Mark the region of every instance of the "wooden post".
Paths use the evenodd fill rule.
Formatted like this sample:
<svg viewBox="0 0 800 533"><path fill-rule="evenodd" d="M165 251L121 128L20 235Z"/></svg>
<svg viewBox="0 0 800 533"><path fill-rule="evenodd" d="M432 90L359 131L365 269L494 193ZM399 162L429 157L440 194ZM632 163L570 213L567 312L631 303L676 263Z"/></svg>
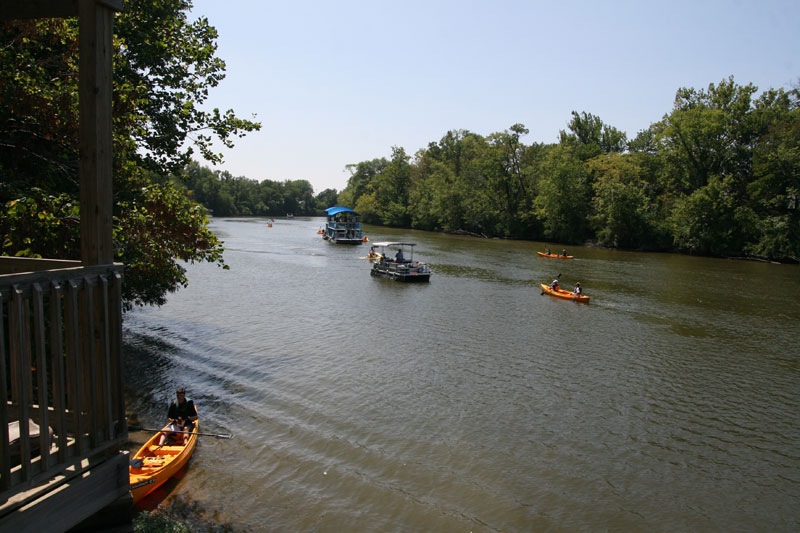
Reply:
<svg viewBox="0 0 800 533"><path fill-rule="evenodd" d="M112 231L112 57L113 53L112 34L113 10L95 0L78 0L80 73L79 88L80 134L80 175L81 191L80 196L81 212L81 260L84 266L100 264L111 264L113 260Z"/></svg>

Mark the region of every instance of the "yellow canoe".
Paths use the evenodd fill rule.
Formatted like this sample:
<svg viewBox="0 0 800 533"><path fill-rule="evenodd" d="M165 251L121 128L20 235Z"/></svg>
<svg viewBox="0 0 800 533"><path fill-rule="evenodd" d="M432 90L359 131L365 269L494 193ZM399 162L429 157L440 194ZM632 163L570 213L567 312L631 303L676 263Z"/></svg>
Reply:
<svg viewBox="0 0 800 533"><path fill-rule="evenodd" d="M185 445L181 441L182 434L177 434L179 445L169 441L163 446L157 445L163 431L168 431L169 424L160 432L158 432L143 445L130 461L129 472L130 488L135 504L170 478L186 465L196 447L198 426L197 422Z"/></svg>
<svg viewBox="0 0 800 533"><path fill-rule="evenodd" d="M573 292L560 289L556 290L552 289L549 285L541 284L542 291L547 293L553 296L578 302L585 303L589 302L590 297L582 294L577 296Z"/></svg>

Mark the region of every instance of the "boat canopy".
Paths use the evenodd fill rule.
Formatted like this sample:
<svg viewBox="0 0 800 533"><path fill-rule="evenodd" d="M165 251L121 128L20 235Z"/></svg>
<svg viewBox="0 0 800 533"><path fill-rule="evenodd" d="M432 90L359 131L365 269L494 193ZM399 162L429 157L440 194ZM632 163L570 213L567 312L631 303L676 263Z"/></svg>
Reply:
<svg viewBox="0 0 800 533"><path fill-rule="evenodd" d="M377 247L403 246L416 246L416 244L415 243L405 242L377 242L372 244L372 246Z"/></svg>
<svg viewBox="0 0 800 533"><path fill-rule="evenodd" d="M335 207L330 207L325 210L328 216L333 216L339 213L352 213L358 215L355 211L349 208L340 206L333 206Z"/></svg>

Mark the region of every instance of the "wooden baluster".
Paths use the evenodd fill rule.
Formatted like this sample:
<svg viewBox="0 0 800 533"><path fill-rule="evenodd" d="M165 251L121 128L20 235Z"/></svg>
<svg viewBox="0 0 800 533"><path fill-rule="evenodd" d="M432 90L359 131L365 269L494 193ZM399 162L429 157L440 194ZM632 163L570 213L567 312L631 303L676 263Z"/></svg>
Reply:
<svg viewBox="0 0 800 533"><path fill-rule="evenodd" d="M113 397L115 404L115 414L118 424L116 436L126 438L128 433L124 397L124 385L122 349L122 274L118 271L112 271L111 276L112 281L110 295L111 299L110 316L112 361L113 367L111 372L112 376L111 381L115 390Z"/></svg>
<svg viewBox="0 0 800 533"><path fill-rule="evenodd" d="M84 369L89 372L84 381L84 397L87 404L86 408L89 420L90 447L95 449L98 445L98 437L99 427L98 418L97 383L98 370L97 365L98 361L96 335L97 314L94 281L87 276L83 278L83 295L81 309L81 316L85 322L82 329L83 337L83 353Z"/></svg>
<svg viewBox="0 0 800 533"><path fill-rule="evenodd" d="M101 413L102 436L104 441L113 439L114 433L113 427L112 402L111 362L110 343L110 320L109 297L109 284L107 275L102 275L98 277L100 317L101 323L100 361L99 384L98 394L100 399Z"/></svg>
<svg viewBox="0 0 800 533"><path fill-rule="evenodd" d="M44 297L42 288L39 283L33 283L31 297L33 305L33 340L36 362L36 371L38 392L37 397L39 408L39 450L41 459L39 464L41 473L46 471L50 454L50 432L48 408L49 404L48 393L48 374L45 356L45 322Z"/></svg>
<svg viewBox="0 0 800 533"><path fill-rule="evenodd" d="M0 292L0 383L3 391L2 402L0 405L0 490L7 490L10 486L10 462L8 425L9 421L8 410L7 372L6 359L5 324L3 320L4 315L4 297Z"/></svg>
<svg viewBox="0 0 800 533"><path fill-rule="evenodd" d="M26 304L23 291L18 285L13 285L11 292L11 304L9 308L9 347L12 372L11 380L12 388L12 403L15 399L18 407L19 440L21 468L20 472L22 481L28 481L30 477L30 442L29 427L30 365L29 358L25 355L30 353L26 335Z"/></svg>
<svg viewBox="0 0 800 533"><path fill-rule="evenodd" d="M68 391L67 389L68 410L72 413L72 426L75 436L78 456L85 452L84 426L82 412L83 406L81 381L83 368L80 353L80 335L78 301L78 284L73 280L68 280L65 298L66 363Z"/></svg>
<svg viewBox="0 0 800 533"><path fill-rule="evenodd" d="M58 282L52 282L50 289L50 352L53 405L55 416L55 430L57 435L58 449L57 457L60 464L67 460L67 445L66 396L64 366L65 360L62 332L63 297L64 291Z"/></svg>

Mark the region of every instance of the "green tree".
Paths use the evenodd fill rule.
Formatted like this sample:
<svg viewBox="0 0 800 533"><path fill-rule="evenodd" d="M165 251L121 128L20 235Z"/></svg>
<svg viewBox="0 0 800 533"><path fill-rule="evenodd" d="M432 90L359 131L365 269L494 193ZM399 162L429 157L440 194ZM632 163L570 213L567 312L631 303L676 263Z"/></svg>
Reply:
<svg viewBox="0 0 800 533"><path fill-rule="evenodd" d="M773 259L791 259L796 262L800 261L800 104L799 92L795 90L785 96L788 101L782 113L772 121L769 131L760 138L754 153L754 178L748 186L748 196L755 221L757 235L746 247L745 252L758 256ZM784 95L766 95L766 99L783 99Z"/></svg>
<svg viewBox="0 0 800 533"><path fill-rule="evenodd" d="M377 158L370 161L365 161L355 164L350 164L345 167L351 174L346 187L339 195L338 200L338 204L346 207L355 208L360 197L373 191L372 181L390 163L384 158ZM364 213L359 212L364 217L363 220L369 223L380 223L379 214L370 212Z"/></svg>
<svg viewBox="0 0 800 533"><path fill-rule="evenodd" d="M120 218L115 225L114 241L117 254L126 259L125 283L126 299L125 306L129 309L134 305L163 305L166 301L166 295L188 284L184 269L175 259L187 262L204 261L221 263L223 250L215 235L207 229L208 222L204 211L199 205L189 203L181 192L168 185L149 185L134 202L121 202L119 206ZM163 220L170 220L164 225Z"/></svg>
<svg viewBox="0 0 800 533"><path fill-rule="evenodd" d="M589 172L586 166L575 153L574 149L562 145L548 154L542 165L542 177L539 182L539 188L535 203L536 210L543 224L545 238L563 242L580 242L590 235L588 222L592 195Z"/></svg>
<svg viewBox="0 0 800 533"><path fill-rule="evenodd" d="M674 210L670 216L676 247L687 251L723 255L739 254L746 252L773 257L797 257L789 243L798 241L790 236L795 228L791 201L793 186L792 171L782 164L774 165L769 162L792 161L792 124L797 121L797 91L769 90L754 100L757 88L751 84L740 86L731 77L716 85L710 84L707 90L679 89L673 111L663 119L665 126L660 135L661 153L665 163L664 183L668 193L675 196Z"/></svg>
<svg viewBox="0 0 800 533"><path fill-rule="evenodd" d="M572 146L577 149L576 156L583 160L587 160L602 153L621 152L626 149L626 134L613 127L607 125L597 116L584 112L578 113L572 110L572 118L568 124L571 134L563 130L560 133L560 140L561 144Z"/></svg>
<svg viewBox="0 0 800 533"><path fill-rule="evenodd" d="M356 206L357 211L370 219L375 217L379 218L382 224L390 226L407 226L411 219L408 212L409 182L409 158L402 147L392 147L392 159L371 180L368 188L371 192L358 199Z"/></svg>
<svg viewBox="0 0 800 533"><path fill-rule="evenodd" d="M201 111L209 91L224 77L224 64L216 55L216 32L205 19L190 23L186 16L192 2L177 0L158 2L132 2L115 18L113 115L114 229L115 259L132 266L126 272L123 295L126 304L161 304L165 294L185 283L184 270L178 261L211 261L222 265L222 244L207 228L207 218L168 176L183 169L195 150L213 162L221 158L210 149L213 138L230 147L234 138L260 128L258 123L236 118L232 111ZM5 22L0 25L0 141L0 164L5 186L0 189L0 200L6 207L0 217L0 227L9 229L3 244L3 254L53 257L54 252L75 260L80 254L75 240L63 239L64 248L54 249L51 243L74 216L78 207L78 125L76 19L51 19L27 22ZM181 233L158 229L176 225ZM21 238L15 228L23 227L28 234ZM61 222L56 225L48 214Z"/></svg>
<svg viewBox="0 0 800 533"><path fill-rule="evenodd" d="M597 239L602 245L614 247L660 249L663 245L663 238L659 235L663 229L659 223L659 211L648 193L651 179L645 160L651 156L643 154L627 154L611 153L594 158L588 162L588 168L595 176L593 180L594 195L591 222Z"/></svg>
<svg viewBox="0 0 800 533"><path fill-rule="evenodd" d="M751 172L752 150L753 144L760 134L751 118L752 95L758 90L752 84L738 86L731 77L718 85L710 84L707 91L683 88L677 91L673 111L664 118L664 128L660 135L662 150L668 164L667 173L671 186L676 192L688 194L706 185L712 176L734 177L734 185L744 184Z"/></svg>
<svg viewBox="0 0 800 533"><path fill-rule="evenodd" d="M222 154L213 151L212 142L216 141L228 148L234 147L234 139L261 128L259 123L235 117L233 110L222 111L217 108L207 111L201 109L211 90L224 78L225 62L216 55L218 33L205 17L189 22L187 15L193 6L191 0L162 0L158 2L126 2L125 11L115 19L114 28L117 46L114 62L115 147L127 146L124 156L138 165L159 174L179 173L197 151L202 158L213 163L222 162Z"/></svg>
<svg viewBox="0 0 800 533"><path fill-rule="evenodd" d="M523 170L523 156L526 150L519 138L530 131L521 124L515 124L508 130L490 135L487 139L487 156L484 171L491 197L497 199L499 226L495 228L495 232L511 237L519 237L529 233L523 225L527 213L531 212L532 200L532 192L529 186L529 181Z"/></svg>
<svg viewBox="0 0 800 533"><path fill-rule="evenodd" d="M739 253L743 249L747 236L745 232L747 227L743 222L749 220L747 211L738 207L735 198L727 192L731 189L731 177L723 178L712 174L706 184L678 200L670 218L673 228L674 241L677 248L684 251L718 255L727 255Z"/></svg>
<svg viewBox="0 0 800 533"><path fill-rule="evenodd" d="M314 207L313 214L321 214L327 208L336 205L338 196L336 189L325 189L315 196L314 201Z"/></svg>

